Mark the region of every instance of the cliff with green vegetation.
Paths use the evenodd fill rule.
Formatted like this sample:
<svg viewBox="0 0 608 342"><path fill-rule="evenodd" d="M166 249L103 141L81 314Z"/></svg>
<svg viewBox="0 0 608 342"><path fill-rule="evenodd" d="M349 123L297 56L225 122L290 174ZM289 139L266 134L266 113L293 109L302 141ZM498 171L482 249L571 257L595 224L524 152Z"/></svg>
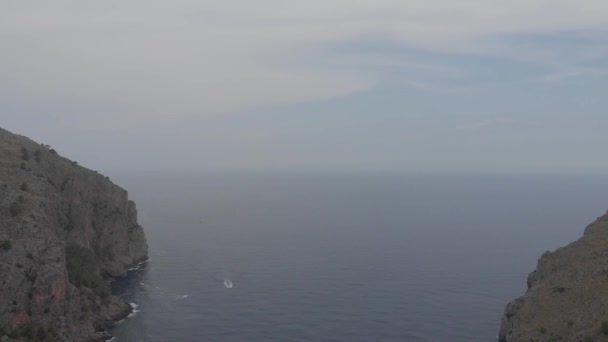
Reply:
<svg viewBox="0 0 608 342"><path fill-rule="evenodd" d="M545 252L539 260L536 270L529 274L527 281L528 289L524 295L507 305L501 324L499 338L500 342L559 341L604 342L608 340L608 214L600 217L586 228L582 237L578 240L553 252Z"/></svg>
<svg viewBox="0 0 608 342"><path fill-rule="evenodd" d="M132 266L147 258L147 245L142 227L138 224L135 204L128 200L127 192L111 182L109 178L60 156L50 147L0 129L0 341L84 341L103 340L108 337L104 331L107 326L129 314L132 309L127 303L111 294L108 278L122 275Z"/></svg>

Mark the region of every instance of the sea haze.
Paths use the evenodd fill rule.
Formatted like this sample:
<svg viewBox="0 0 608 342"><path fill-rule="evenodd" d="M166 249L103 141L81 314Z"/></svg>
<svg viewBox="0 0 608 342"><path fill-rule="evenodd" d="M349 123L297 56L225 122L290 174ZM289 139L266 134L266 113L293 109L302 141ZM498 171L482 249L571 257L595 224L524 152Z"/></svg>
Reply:
<svg viewBox="0 0 608 342"><path fill-rule="evenodd" d="M526 291L526 277L541 254L579 238L585 226L608 209L608 178L521 176L429 176L388 174L196 175L146 174L117 175L115 181L130 191L130 196L138 203L140 222L144 226L150 247L150 259L145 268L113 283L114 291L137 306L137 313L111 329L117 341L423 341L495 341L505 304ZM224 280L230 280L233 288L227 288Z"/></svg>

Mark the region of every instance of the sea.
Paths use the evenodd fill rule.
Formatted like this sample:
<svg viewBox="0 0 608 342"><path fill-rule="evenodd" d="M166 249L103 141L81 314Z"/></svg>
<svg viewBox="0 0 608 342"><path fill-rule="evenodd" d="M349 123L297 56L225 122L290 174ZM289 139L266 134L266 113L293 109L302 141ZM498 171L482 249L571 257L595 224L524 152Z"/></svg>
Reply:
<svg viewBox="0 0 608 342"><path fill-rule="evenodd" d="M526 278L543 252L555 249L579 238L587 224L608 210L608 177L600 176L434 174L364 173L191 173L145 172L116 174L113 180L128 190L130 197L138 204L139 219L147 235L150 260L112 283L113 292L133 305L134 313L110 329L115 341L206 341L213 342L278 341L379 342L385 341L456 342L496 342L501 318L506 304L526 292Z"/></svg>

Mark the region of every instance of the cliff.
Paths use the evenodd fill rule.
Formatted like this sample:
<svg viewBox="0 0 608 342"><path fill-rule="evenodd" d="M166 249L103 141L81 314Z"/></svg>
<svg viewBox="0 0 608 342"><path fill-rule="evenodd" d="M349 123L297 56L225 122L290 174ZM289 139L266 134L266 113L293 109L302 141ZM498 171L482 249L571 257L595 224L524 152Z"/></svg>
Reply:
<svg viewBox="0 0 608 342"><path fill-rule="evenodd" d="M501 342L538 341L608 341L608 215L604 215L586 227L583 236L578 240L553 252L545 252L539 260L536 270L529 274L527 281L528 289L524 295L507 305L500 327L499 338Z"/></svg>
<svg viewBox="0 0 608 342"><path fill-rule="evenodd" d="M99 173L79 166L74 162L60 156L50 147L0 129L0 340L5 341L80 341L101 340L107 337L103 331L106 326L130 313L132 308L120 299L111 295L108 278L124 274L129 267L147 258L147 245L142 227L137 222L137 214L134 202L128 200L127 192Z"/></svg>

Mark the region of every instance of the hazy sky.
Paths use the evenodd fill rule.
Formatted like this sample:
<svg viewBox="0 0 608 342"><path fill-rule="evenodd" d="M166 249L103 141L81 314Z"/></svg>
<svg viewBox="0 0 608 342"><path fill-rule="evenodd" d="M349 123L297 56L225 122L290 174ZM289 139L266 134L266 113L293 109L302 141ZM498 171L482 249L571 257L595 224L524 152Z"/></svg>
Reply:
<svg viewBox="0 0 608 342"><path fill-rule="evenodd" d="M0 0L0 126L53 146L62 154L99 171L162 169L215 170L348 170L526 172L608 172L608 159L604 158L608 137L608 3L604 0L399 0L218 1L156 0L52 1Z"/></svg>

